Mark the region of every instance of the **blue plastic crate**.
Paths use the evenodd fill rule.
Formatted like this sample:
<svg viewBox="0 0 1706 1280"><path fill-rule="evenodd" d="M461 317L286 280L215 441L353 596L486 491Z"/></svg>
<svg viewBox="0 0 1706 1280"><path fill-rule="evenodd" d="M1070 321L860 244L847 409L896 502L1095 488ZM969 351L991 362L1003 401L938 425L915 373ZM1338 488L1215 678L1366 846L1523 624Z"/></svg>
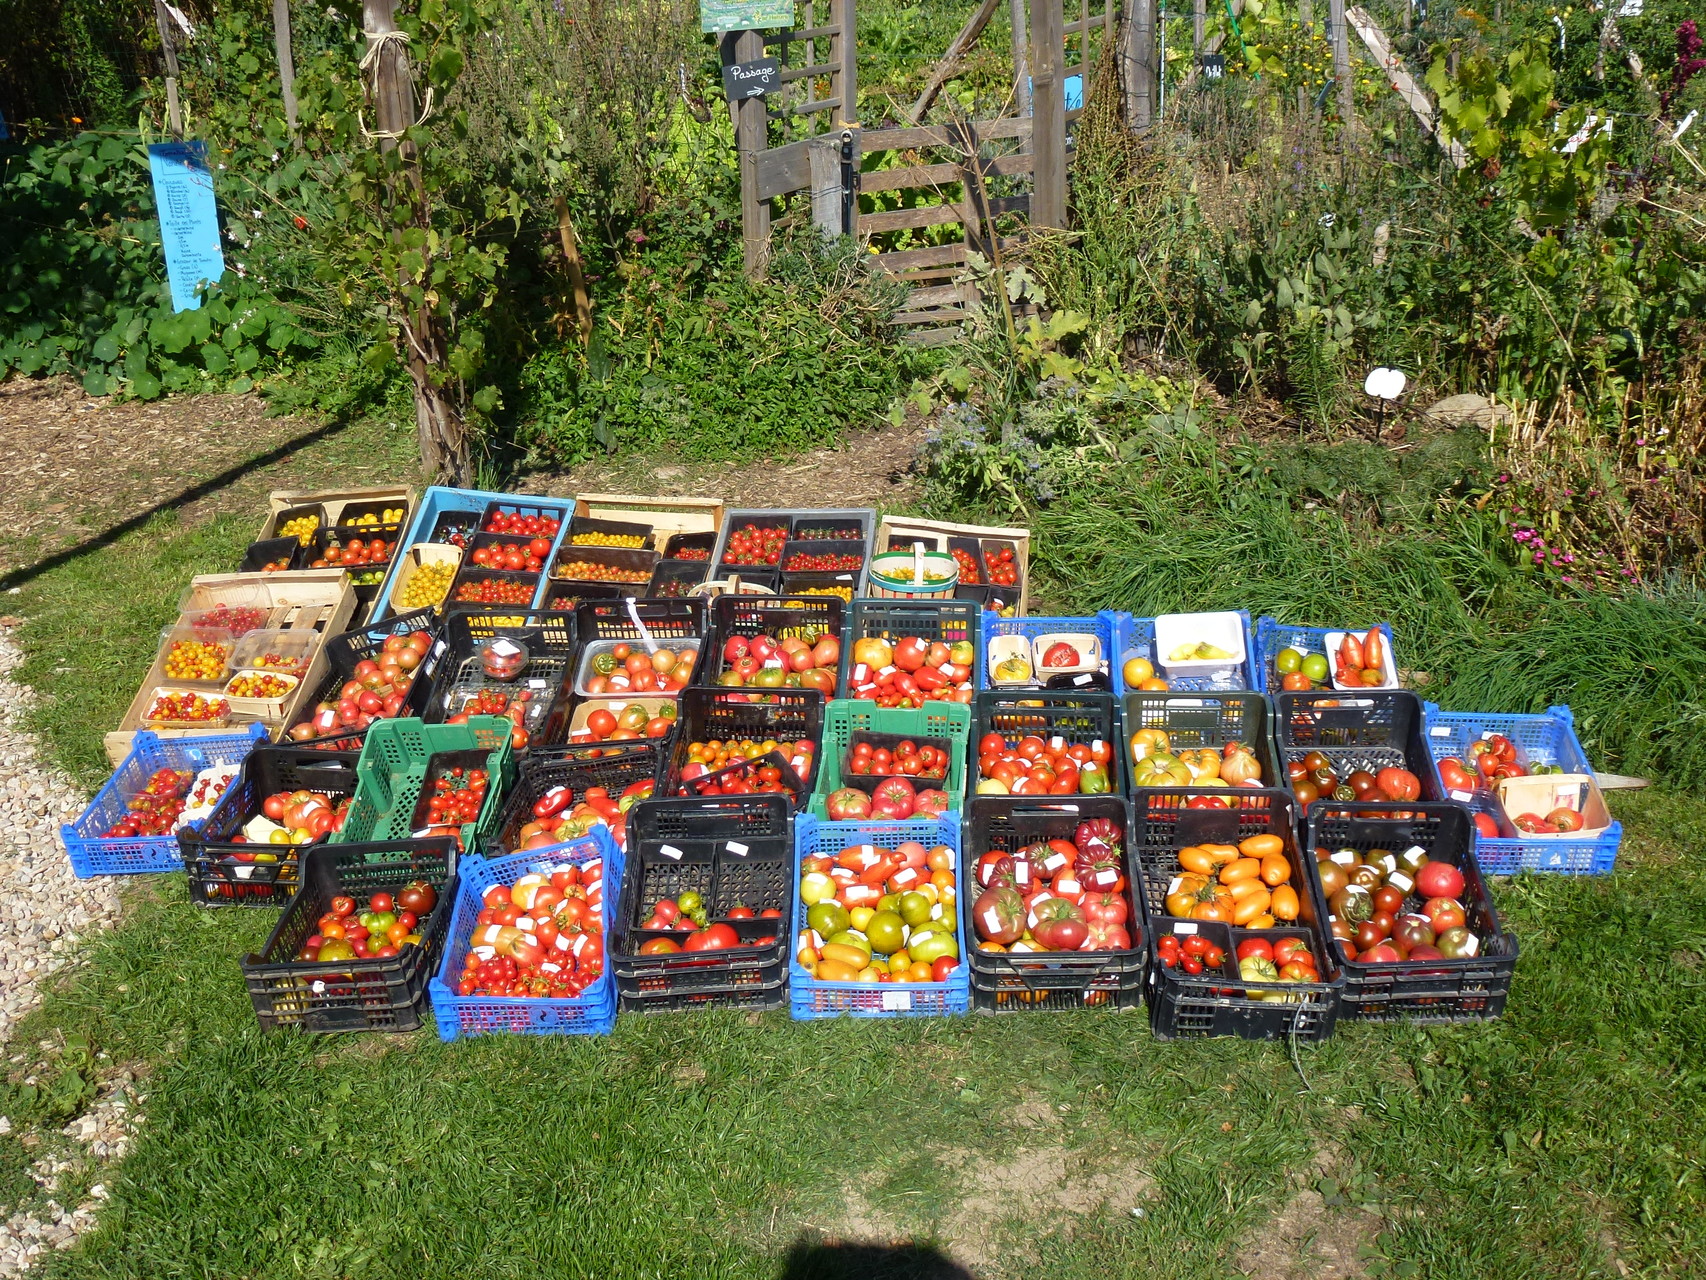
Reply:
<svg viewBox="0 0 1706 1280"><path fill-rule="evenodd" d="M447 1042L469 1035L497 1033L537 1035L608 1034L615 1023L616 989L607 955L605 972L583 995L573 998L525 998L458 995L456 989L486 890L495 885L508 885L525 872L546 872L603 858L603 914L606 943L614 930L624 867L623 856L602 826L582 840L554 848L550 853L529 852L490 860L474 855L464 856L457 865L459 888L439 973L429 986L439 1037Z"/></svg>
<svg viewBox="0 0 1706 1280"><path fill-rule="evenodd" d="M164 766L198 771L213 765L239 765L256 744L268 740L266 726L256 723L239 732L166 739L146 730L136 733L130 752L76 820L61 826L61 837L76 877L183 870L183 861L176 833L150 837L106 838L100 836L127 812L128 798L143 790L151 774Z"/></svg>
<svg viewBox="0 0 1706 1280"><path fill-rule="evenodd" d="M498 503L508 508L537 511L543 507L564 513L547 564L553 563L562 538L566 536L574 506L573 499L511 494L494 491L467 490L432 485L425 491L416 507L414 515L398 544L398 554L394 555L376 597L381 612L386 611L394 576L406 550L430 535L440 518L447 514L467 514L479 518L490 504ZM536 609L549 587L548 569L541 576L540 587L532 604Z"/></svg>
<svg viewBox="0 0 1706 1280"><path fill-rule="evenodd" d="M1217 691L1262 691L1262 686L1253 682L1260 678L1252 644L1250 619L1247 612L1239 610L1244 634L1246 657L1237 677L1230 680L1214 680L1202 677L1166 677L1155 653L1155 619L1138 617L1128 612L1103 611L1102 616L1110 620L1114 637L1111 667L1114 692L1121 697L1136 690L1125 683L1122 673L1124 662L1131 657L1143 657L1149 659L1159 675L1169 679L1169 692Z"/></svg>
<svg viewBox="0 0 1706 1280"><path fill-rule="evenodd" d="M962 961L943 983L867 983L814 980L796 960L798 939L806 928L806 908L796 892L789 947L790 1011L796 1021L844 1016L878 1018L965 1015L970 1009L970 969L962 913L954 911L955 931ZM836 855L849 846L866 842L888 848L913 839L928 846L945 845L954 850L956 867L959 863L961 814L949 813L939 819L903 822L830 822L805 813L795 818L795 856L799 858L814 854Z"/></svg>
<svg viewBox="0 0 1706 1280"><path fill-rule="evenodd" d="M997 688L990 680L989 657L991 641L1000 636L1017 635L1032 641L1042 635L1063 632L1075 632L1096 635L1102 647L1104 658L1112 663L1115 642L1112 613L1105 612L1083 617L1039 617L1035 616L1004 618L993 612L985 610L980 615L981 640L977 690ZM1117 678L1116 672L1110 678Z"/></svg>
<svg viewBox="0 0 1706 1280"><path fill-rule="evenodd" d="M1592 774L1593 770L1573 729L1573 713L1568 706L1553 706L1540 715L1490 712L1444 712L1436 704L1424 703L1425 741L1435 765L1450 757L1464 758L1471 744L1488 734L1503 734L1516 745L1520 763L1558 765L1567 772ZM1495 818L1502 832L1498 838L1478 836L1475 850L1483 869L1490 874L1511 875L1524 870L1578 875L1611 873L1622 836L1621 823L1614 820L1602 833L1588 837L1526 835L1516 830L1495 799L1479 789L1468 802L1460 799L1461 793L1448 793L1448 797Z"/></svg>
<svg viewBox="0 0 1706 1280"><path fill-rule="evenodd" d="M1326 638L1330 632L1342 632L1345 627L1308 627L1282 623L1270 616L1262 616L1257 621L1254 634L1253 675L1260 683L1251 687L1263 692L1278 692L1280 683L1279 675L1272 664L1281 650L1290 647L1305 652L1320 652L1327 655L1330 668L1333 660L1327 652ZM1383 634L1388 652L1396 656L1390 623L1381 622L1376 624Z"/></svg>

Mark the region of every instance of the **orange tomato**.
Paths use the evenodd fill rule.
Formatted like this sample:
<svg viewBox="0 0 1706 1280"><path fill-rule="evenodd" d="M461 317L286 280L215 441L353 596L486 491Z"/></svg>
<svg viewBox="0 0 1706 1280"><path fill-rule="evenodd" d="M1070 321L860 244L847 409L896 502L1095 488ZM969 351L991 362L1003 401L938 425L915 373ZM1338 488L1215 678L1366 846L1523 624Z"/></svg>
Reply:
<svg viewBox="0 0 1706 1280"><path fill-rule="evenodd" d="M1262 858L1260 875L1263 882L1272 888L1288 881L1291 873L1290 862L1281 854L1272 854Z"/></svg>
<svg viewBox="0 0 1706 1280"><path fill-rule="evenodd" d="M1283 883L1272 890L1270 911L1278 920L1296 921L1300 908L1299 898L1294 888Z"/></svg>

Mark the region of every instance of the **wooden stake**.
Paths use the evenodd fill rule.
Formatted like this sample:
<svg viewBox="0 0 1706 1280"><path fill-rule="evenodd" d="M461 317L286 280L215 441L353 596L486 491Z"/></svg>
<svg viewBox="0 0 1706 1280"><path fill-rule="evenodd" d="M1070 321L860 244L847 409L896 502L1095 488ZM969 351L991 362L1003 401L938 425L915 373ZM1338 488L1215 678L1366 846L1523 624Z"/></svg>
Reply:
<svg viewBox="0 0 1706 1280"><path fill-rule="evenodd" d="M569 277L577 330L583 343L590 339L593 324L592 307L577 236L573 225L565 196L558 194L553 198L558 219L559 235Z"/></svg>
<svg viewBox="0 0 1706 1280"><path fill-rule="evenodd" d="M858 120L855 0L836 0L834 19L840 30L834 39L842 106L838 123L842 128L858 128ZM757 57L763 55L761 43Z"/></svg>
<svg viewBox="0 0 1706 1280"><path fill-rule="evenodd" d="M1340 118L1346 127L1354 125L1354 102L1351 76L1345 0L1329 0L1329 21L1332 29L1330 34Z"/></svg>
<svg viewBox="0 0 1706 1280"><path fill-rule="evenodd" d="M273 0L272 7L276 55L280 75L283 104L288 128L297 147L302 145L298 133L298 104L294 89L294 73L289 6L289 0Z"/></svg>
<svg viewBox="0 0 1706 1280"><path fill-rule="evenodd" d="M167 95L167 113L168 129L174 141L183 140L183 125L178 92L179 69L176 55L174 21L161 0L155 0L155 12L157 27L161 39L166 71L165 84Z"/></svg>
<svg viewBox="0 0 1706 1280"><path fill-rule="evenodd" d="M1157 59L1155 0L1133 0L1130 19L1125 23L1123 56L1125 75L1128 123L1134 131L1144 131L1151 127L1154 118Z"/></svg>
<svg viewBox="0 0 1706 1280"><path fill-rule="evenodd" d="M1196 74L1195 62L1201 55L1205 37L1206 15L1206 0L1193 0L1192 26L1193 38L1193 68L1192 75Z"/></svg>
<svg viewBox="0 0 1706 1280"><path fill-rule="evenodd" d="M1032 113L1033 98L1028 53L1028 21L1026 9L1026 0L1009 0L1010 10L1011 39L1015 78L1015 98L1017 114L1022 117L1029 117Z"/></svg>
<svg viewBox="0 0 1706 1280"><path fill-rule="evenodd" d="M1064 88L1060 73L1064 47L1062 0L1032 0L1031 54L1034 86L1033 115L1034 182L1030 210L1032 226L1043 228L1063 228L1066 220L1065 127Z"/></svg>
<svg viewBox="0 0 1706 1280"><path fill-rule="evenodd" d="M758 97L729 103L735 129L740 176L743 236L743 269L750 279L761 279L767 267L771 216L769 201L758 195L758 161L767 146L767 109L763 97ZM725 33L722 39L723 65L754 61L763 56L764 45L762 31L747 30ZM844 6L851 8L851 0L842 0ZM841 43L849 44L844 32Z"/></svg>

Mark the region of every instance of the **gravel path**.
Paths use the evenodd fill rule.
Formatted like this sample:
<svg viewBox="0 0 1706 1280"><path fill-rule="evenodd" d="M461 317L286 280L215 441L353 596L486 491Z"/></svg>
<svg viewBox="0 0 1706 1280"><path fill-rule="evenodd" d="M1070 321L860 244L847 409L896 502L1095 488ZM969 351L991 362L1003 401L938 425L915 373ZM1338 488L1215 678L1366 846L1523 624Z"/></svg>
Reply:
<svg viewBox="0 0 1706 1280"><path fill-rule="evenodd" d="M38 758L35 741L17 722L32 693L11 677L23 656L9 631L0 626L0 782L0 1042L8 1038L19 1019L40 1003L40 985L75 957L80 937L114 924L122 904L111 879L75 880L58 836L59 825L80 813L88 797L67 778ZM24 1145L44 1150L30 1167L31 1176L50 1197L65 1174L80 1188L95 1165L122 1156L137 1118L133 1107L139 1099L132 1074L102 1062L98 1097L91 1110L55 1134L23 1134ZM107 1192L97 1181L84 1202L68 1210L51 1198L0 1223L0 1276L22 1271L44 1250L67 1247L94 1225L96 1208ZM12 1132L12 1120L0 1115L0 1135ZM58 1048L51 1040L40 1046L45 1053ZM12 1059L13 1068L26 1060L21 1053Z"/></svg>

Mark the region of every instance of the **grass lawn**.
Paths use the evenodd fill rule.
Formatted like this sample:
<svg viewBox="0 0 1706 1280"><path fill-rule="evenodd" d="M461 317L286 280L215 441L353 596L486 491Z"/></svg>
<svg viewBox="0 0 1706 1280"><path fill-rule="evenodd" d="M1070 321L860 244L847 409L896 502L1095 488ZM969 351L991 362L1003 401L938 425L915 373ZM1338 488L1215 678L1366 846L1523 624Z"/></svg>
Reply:
<svg viewBox="0 0 1706 1280"><path fill-rule="evenodd" d="M939 1248L982 1277L1229 1276L1696 1276L1706 1270L1701 1157L1706 1145L1706 820L1694 798L1651 791L1615 801L1628 832L1616 875L1595 881L1525 878L1499 885L1498 904L1524 948L1506 1018L1482 1027L1343 1026L1332 1042L1291 1056L1283 1045L1156 1042L1140 1014L792 1024L785 1014L624 1016L609 1039L494 1038L443 1046L430 1031L403 1038L261 1036L236 961L265 938L273 913L192 909L177 875L127 885L127 917L19 1028L10 1047L49 1087L102 1053L143 1073L146 1122L125 1161L101 1175L112 1195L92 1236L40 1265L45 1276L366 1276L833 1277L945 1274ZM184 527L172 517L33 581L12 603L30 659L24 675L46 699L35 718L52 753L86 781L101 775L99 735L117 719L189 574L228 567L256 523L251 510ZM51 1112L17 1094L0 1148L0 1197L22 1194L20 1131ZM916 1244L884 1254L822 1246L841 1238Z"/></svg>

